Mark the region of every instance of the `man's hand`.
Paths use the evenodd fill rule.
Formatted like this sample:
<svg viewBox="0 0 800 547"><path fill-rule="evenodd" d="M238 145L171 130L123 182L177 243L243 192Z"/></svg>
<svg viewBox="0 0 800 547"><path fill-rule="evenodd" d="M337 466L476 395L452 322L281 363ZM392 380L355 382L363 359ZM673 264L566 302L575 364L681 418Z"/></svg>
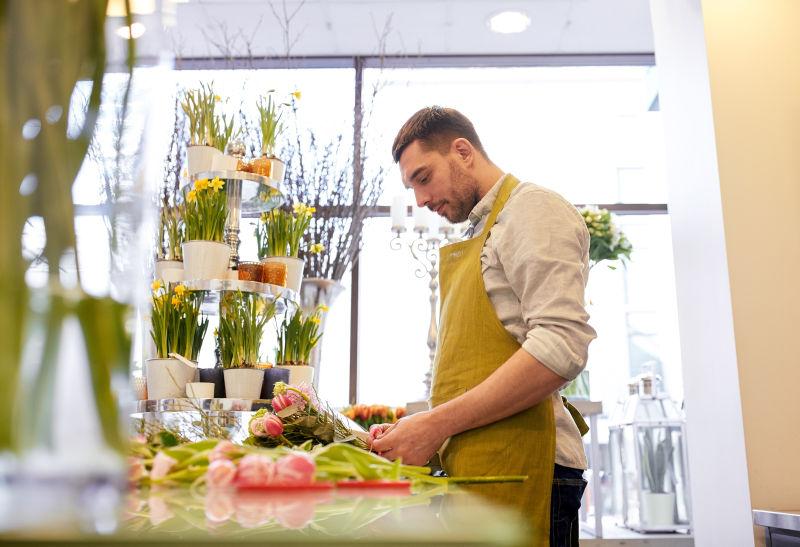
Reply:
<svg viewBox="0 0 800 547"><path fill-rule="evenodd" d="M430 412L424 412L400 419L396 424L383 424L370 427L370 449L391 460L402 458L403 463L409 465L425 465L442 445L447 437L441 424L437 424L434 415Z"/></svg>

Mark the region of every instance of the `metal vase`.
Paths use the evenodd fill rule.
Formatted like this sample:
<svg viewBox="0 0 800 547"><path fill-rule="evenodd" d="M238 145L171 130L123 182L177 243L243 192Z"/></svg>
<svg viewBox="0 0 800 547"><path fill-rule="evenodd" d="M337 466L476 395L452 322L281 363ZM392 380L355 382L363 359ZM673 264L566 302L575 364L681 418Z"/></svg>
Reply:
<svg viewBox="0 0 800 547"><path fill-rule="evenodd" d="M301 305L305 313L312 313L318 306L323 305L330 307L339 295L344 290L344 286L339 282L332 280L320 278L305 278L302 283L300 293ZM309 364L314 368L313 384L315 389L318 389L320 374L319 368L321 359L322 343L319 343L312 351ZM320 331L324 333L327 319L327 314L322 314L320 326Z"/></svg>

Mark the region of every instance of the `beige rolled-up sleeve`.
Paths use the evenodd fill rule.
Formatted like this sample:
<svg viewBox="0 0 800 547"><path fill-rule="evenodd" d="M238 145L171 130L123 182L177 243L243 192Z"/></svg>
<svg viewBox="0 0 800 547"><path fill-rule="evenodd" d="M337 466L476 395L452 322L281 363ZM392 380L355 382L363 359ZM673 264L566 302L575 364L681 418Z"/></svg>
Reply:
<svg viewBox="0 0 800 547"><path fill-rule="evenodd" d="M588 322L589 317L584 305L584 293L588 272L589 235L582 217L572 205L556 194L542 189L530 189L508 202L503 212L503 228L499 240L495 242L497 258L503 269L510 285L520 302L521 315L527 330L522 347L545 366L566 380L573 380L586 366L589 344L597 335Z"/></svg>

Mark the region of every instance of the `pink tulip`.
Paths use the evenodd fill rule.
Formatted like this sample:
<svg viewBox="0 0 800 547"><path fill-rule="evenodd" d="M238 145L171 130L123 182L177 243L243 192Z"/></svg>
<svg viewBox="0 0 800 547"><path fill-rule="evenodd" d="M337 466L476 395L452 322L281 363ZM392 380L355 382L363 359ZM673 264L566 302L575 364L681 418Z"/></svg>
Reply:
<svg viewBox="0 0 800 547"><path fill-rule="evenodd" d="M230 519L234 514L234 491L216 491L213 495L205 495L205 515L208 523L217 524L223 523Z"/></svg>
<svg viewBox="0 0 800 547"><path fill-rule="evenodd" d="M249 428L251 434L257 437L266 437L267 434L264 428L264 421L262 417L258 417L260 418L255 418L250 421Z"/></svg>
<svg viewBox="0 0 800 547"><path fill-rule="evenodd" d="M144 463L141 458L135 457L128 457L129 468L128 479L130 483L134 484L139 482L143 478L147 476L147 471L145 467Z"/></svg>
<svg viewBox="0 0 800 547"><path fill-rule="evenodd" d="M238 451L238 447L230 441L222 440L212 450L208 456L209 463L221 459L230 459L231 454Z"/></svg>
<svg viewBox="0 0 800 547"><path fill-rule="evenodd" d="M163 479L170 471L175 464L177 464L177 460L169 456L163 452L159 452L155 457L152 464L151 475L151 480L156 480Z"/></svg>
<svg viewBox="0 0 800 547"><path fill-rule="evenodd" d="M293 403L292 399L285 392L284 394L275 395L272 400L272 407L275 412L279 412L284 409L292 405Z"/></svg>
<svg viewBox="0 0 800 547"><path fill-rule="evenodd" d="M307 485L313 483L316 469L314 461L310 456L300 453L290 454L279 459L275 464L275 476L274 480L276 484L285 485Z"/></svg>
<svg viewBox="0 0 800 547"><path fill-rule="evenodd" d="M237 468L235 464L229 460L221 459L211 462L206 472L206 483L209 488L223 488L229 486L232 482L237 472Z"/></svg>
<svg viewBox="0 0 800 547"><path fill-rule="evenodd" d="M262 427L266 434L271 437L277 437L282 435L284 430L282 421L276 415L272 414L266 414L263 418L262 423Z"/></svg>
<svg viewBox="0 0 800 547"><path fill-rule="evenodd" d="M149 515L150 522L152 526L157 526L173 517L174 515L164 499L160 497L151 495L148 499Z"/></svg>
<svg viewBox="0 0 800 547"><path fill-rule="evenodd" d="M237 485L245 487L255 487L266 486L272 484L275 472L275 466L270 458L262 455L251 454L242 458L239 462L238 468L235 479Z"/></svg>

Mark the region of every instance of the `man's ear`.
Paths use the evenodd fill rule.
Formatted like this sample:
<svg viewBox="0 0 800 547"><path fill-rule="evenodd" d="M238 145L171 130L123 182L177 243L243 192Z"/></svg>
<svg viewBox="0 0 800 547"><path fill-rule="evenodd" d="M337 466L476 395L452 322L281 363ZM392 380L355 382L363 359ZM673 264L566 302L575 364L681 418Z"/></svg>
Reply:
<svg viewBox="0 0 800 547"><path fill-rule="evenodd" d="M464 163L470 164L474 161L475 150L472 144L465 138L461 137L454 140L451 145L451 149Z"/></svg>

